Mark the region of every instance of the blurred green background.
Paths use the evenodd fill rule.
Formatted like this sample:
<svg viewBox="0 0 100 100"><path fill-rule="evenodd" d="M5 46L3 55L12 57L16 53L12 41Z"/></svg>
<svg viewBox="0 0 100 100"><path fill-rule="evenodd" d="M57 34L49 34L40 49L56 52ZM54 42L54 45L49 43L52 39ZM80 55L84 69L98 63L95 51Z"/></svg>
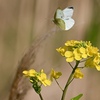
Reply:
<svg viewBox="0 0 100 100"><path fill-rule="evenodd" d="M87 40L92 41L93 45L98 46L99 49L100 47L100 0L0 0L0 100L8 100L8 98L11 86L12 83L17 69L17 66L20 60L25 53L30 47L35 40L40 37L44 37L44 35L49 34L49 36L45 38L42 42L37 54L37 57L34 64L36 70L41 70L39 69L44 68L45 72L49 72L51 67L55 68L55 69L63 71L64 76L65 77L60 80L62 85L64 85L64 81L70 70L69 69L65 67L67 65L64 59L54 50L64 44L67 40L75 39L80 40ZM84 94L83 99L81 100L100 100L100 94L99 96L100 90L100 72L97 71L92 69L85 69L84 72L84 79L82 80L75 80L75 82L71 84L71 85L69 89L68 98L72 97L80 93L80 92ZM63 31L60 29L52 22L55 11L58 7L65 8L69 6L73 6L74 8L74 12L73 19L75 20L75 24L73 28L67 31ZM61 94L58 89L57 91L56 88L57 88L55 84L53 85L55 86L51 86L51 90L49 87L49 94L48 92L47 94L48 90L44 89L43 93L46 99L47 100L59 100L59 98L58 94ZM31 90L27 93L27 96L23 99L28 100L39 100L39 99L36 94L34 95L33 96L34 92L35 91Z"/></svg>

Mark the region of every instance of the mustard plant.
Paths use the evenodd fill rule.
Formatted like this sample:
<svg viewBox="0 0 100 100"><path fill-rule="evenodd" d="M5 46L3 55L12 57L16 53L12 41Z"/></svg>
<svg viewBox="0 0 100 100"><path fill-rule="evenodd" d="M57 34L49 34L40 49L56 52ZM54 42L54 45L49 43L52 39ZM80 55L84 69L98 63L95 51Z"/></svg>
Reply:
<svg viewBox="0 0 100 100"><path fill-rule="evenodd" d="M93 46L91 42L90 41L86 41L68 40L70 41L66 41L64 45L56 49L56 50L61 56L65 58L66 62L68 63L72 70L70 74L68 80L67 78L66 83L64 87L65 88L62 88L57 80L62 74L62 72L58 72L56 71L52 68L50 73L49 79L43 69L38 72L34 69L26 70L23 71L24 76L28 77L30 82L31 83L33 88L35 91L39 96L41 100L44 100L41 94L42 86L42 85L46 86L50 86L52 83L54 79L55 81L61 90L62 91L62 95L60 99L61 100L65 100L65 97L67 93L67 89L74 79L81 79L85 76L84 75L81 70L84 68L89 68L87 67L94 68L98 71L100 71L100 53L98 48ZM54 18L56 25L60 27L60 28L64 30L64 29L67 30L66 21L70 22L69 17L68 21L66 18L67 12L66 13L60 9L56 9L58 10L55 13ZM71 100L80 100L83 94L80 94L70 99ZM73 7L69 7L64 10L66 10L71 11L69 12L73 13ZM82 64L83 62L83 66L81 67L79 66L81 62ZM75 62L75 65L72 65L73 62ZM69 28L70 29L73 25ZM72 16L72 15L73 14L69 15ZM64 16L65 14L65 18ZM68 16L67 17L68 19Z"/></svg>

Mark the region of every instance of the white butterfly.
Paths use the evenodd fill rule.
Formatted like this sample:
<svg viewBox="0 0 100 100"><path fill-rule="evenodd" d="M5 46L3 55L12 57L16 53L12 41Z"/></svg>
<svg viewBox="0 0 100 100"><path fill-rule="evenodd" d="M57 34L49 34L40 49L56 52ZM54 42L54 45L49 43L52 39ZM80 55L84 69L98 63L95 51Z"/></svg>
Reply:
<svg viewBox="0 0 100 100"><path fill-rule="evenodd" d="M57 9L55 13L53 22L62 29L64 30L68 30L73 27L73 26L75 23L75 21L71 18L73 14L73 9L75 8L71 7L69 7L65 8L64 10L62 10L59 8Z"/></svg>

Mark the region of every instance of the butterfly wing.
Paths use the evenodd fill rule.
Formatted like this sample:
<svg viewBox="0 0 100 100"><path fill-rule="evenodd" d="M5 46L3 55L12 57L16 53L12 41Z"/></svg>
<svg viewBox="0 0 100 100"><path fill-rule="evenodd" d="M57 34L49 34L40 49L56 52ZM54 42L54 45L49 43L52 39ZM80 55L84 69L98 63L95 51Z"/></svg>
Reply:
<svg viewBox="0 0 100 100"><path fill-rule="evenodd" d="M72 17L74 9L73 7L68 7L63 10L64 18L67 19L68 17Z"/></svg>
<svg viewBox="0 0 100 100"><path fill-rule="evenodd" d="M72 7L68 7L64 9L63 12L64 16L63 19L65 23L65 30L70 30L68 29L72 28L75 23L75 21L71 18L73 14L74 8Z"/></svg>
<svg viewBox="0 0 100 100"><path fill-rule="evenodd" d="M72 28L75 23L75 21L71 18L67 18L69 19L64 19L65 25L65 30L70 30L68 29Z"/></svg>
<svg viewBox="0 0 100 100"><path fill-rule="evenodd" d="M53 20L54 23L63 30L65 30L65 24L64 20L60 19L55 19L57 20Z"/></svg>
<svg viewBox="0 0 100 100"><path fill-rule="evenodd" d="M55 13L54 18L55 19L60 19L64 16L63 11L59 8L58 8Z"/></svg>
<svg viewBox="0 0 100 100"><path fill-rule="evenodd" d="M59 27L64 30L65 28L65 24L64 20L62 20L63 15L64 17L63 11L59 8L58 8L55 13L53 22Z"/></svg>
<svg viewBox="0 0 100 100"><path fill-rule="evenodd" d="M57 26L58 25L62 30L65 30L65 23L62 19L58 19L57 23L58 22Z"/></svg>

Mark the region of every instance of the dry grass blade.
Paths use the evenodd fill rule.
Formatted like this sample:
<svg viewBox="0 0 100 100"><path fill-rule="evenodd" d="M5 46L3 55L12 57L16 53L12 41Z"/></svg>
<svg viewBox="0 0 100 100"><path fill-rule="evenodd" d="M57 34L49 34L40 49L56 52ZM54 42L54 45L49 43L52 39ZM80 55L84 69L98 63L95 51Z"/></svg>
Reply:
<svg viewBox="0 0 100 100"><path fill-rule="evenodd" d="M53 33L56 31L52 31L52 32L44 34L43 34L36 39L33 43L29 50L22 58L18 65L18 68L13 82L10 93L9 100L22 100L25 95L27 92L27 90L30 88L27 86L25 86L25 79L23 77L22 71L28 69L29 69L29 67L33 64L34 66L34 63L36 56L38 50L40 46L43 42L44 41Z"/></svg>

